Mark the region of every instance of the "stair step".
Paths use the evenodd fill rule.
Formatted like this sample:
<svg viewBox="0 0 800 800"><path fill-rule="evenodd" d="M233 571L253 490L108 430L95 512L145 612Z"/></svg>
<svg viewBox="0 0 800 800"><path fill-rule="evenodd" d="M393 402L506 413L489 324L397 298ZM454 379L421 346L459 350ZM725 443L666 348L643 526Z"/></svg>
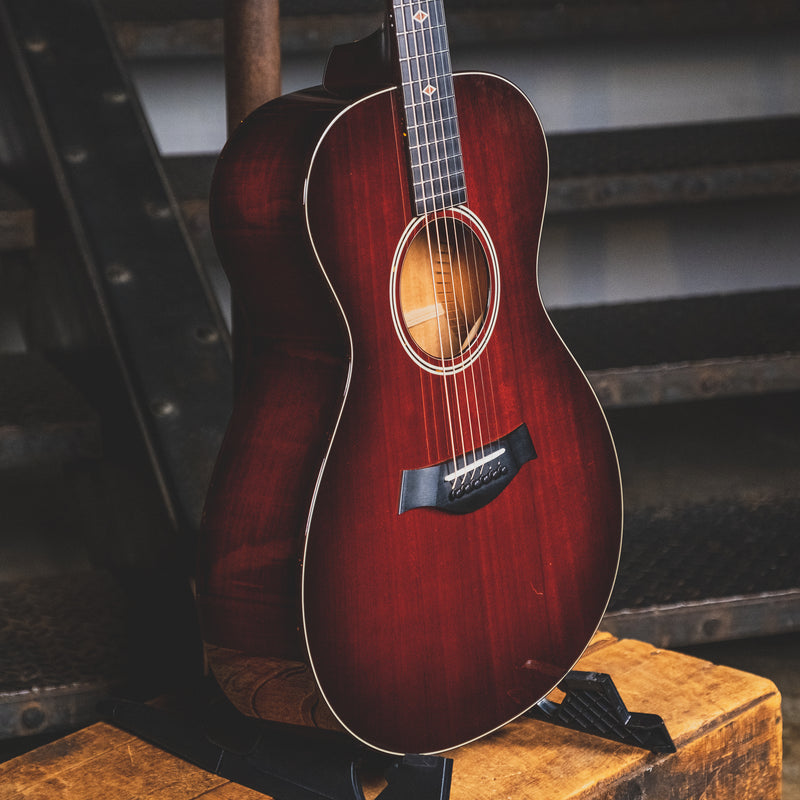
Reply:
<svg viewBox="0 0 800 800"><path fill-rule="evenodd" d="M800 330L795 322L800 318L800 289L790 288L551 310L551 316L558 330L588 376L605 407L620 407L800 389ZM676 136L671 149L653 148L661 154L650 164L663 171L679 163L728 163L745 158L751 143L755 157L783 159L800 139L800 118L731 125L745 137L741 144L734 141L723 147L726 125L689 126ZM183 211L197 251L211 275L220 270L208 225L207 197L215 160L211 155L170 157L164 160L165 171ZM645 175L648 135L661 141L668 136L664 130L626 133L617 141L614 135L597 135L600 144L592 156L592 136L578 136L581 154L569 172L567 167L569 147L560 147L561 137L553 137L557 142L552 194L581 170L588 171L593 163L598 163L597 173L613 174L629 155L631 174ZM775 132L775 141L756 146L759 136L769 129ZM691 132L707 128L708 136L695 142ZM601 176L585 181L602 181Z"/></svg>
<svg viewBox="0 0 800 800"><path fill-rule="evenodd" d="M604 208L664 205L800 194L800 116L784 117L551 135L548 139L551 163L551 183L548 198L548 212L570 212Z"/></svg>
<svg viewBox="0 0 800 800"><path fill-rule="evenodd" d="M780 394L718 399L700 402L611 410L607 414L620 458L626 508L621 564L609 609L615 634L634 637L646 635L663 647L701 641L785 632L796 628L800 619L800 575L797 564L797 521L800 515L800 392Z"/></svg>
<svg viewBox="0 0 800 800"><path fill-rule="evenodd" d="M447 9L449 35L454 45L525 41L536 42L633 36L682 36L712 32L749 32L771 28L786 29L800 27L800 9L789 0L762 0L758 5L748 0L727 0L722 14L716 5L687 0L664 0L660 2L622 0L601 4L580 0L568 0L559 3L523 0L448 0ZM111 19L122 50L127 57L161 57L222 55L221 3L210 0L103 0L104 9ZM282 48L289 53L327 51L331 46L365 36L380 24L382 8L369 0L354 0L333 4L310 0L282 4Z"/></svg>
<svg viewBox="0 0 800 800"><path fill-rule="evenodd" d="M550 313L554 323L589 378L605 407L634 406L800 389L800 331L796 323L800 315L800 289L795 288L554 310Z"/></svg>
<svg viewBox="0 0 800 800"><path fill-rule="evenodd" d="M38 464L65 462L88 458L95 459L101 456L102 450L99 418L75 389L44 358L28 353L0 354L0 468L6 469L21 468Z"/></svg>
<svg viewBox="0 0 800 800"><path fill-rule="evenodd" d="M25 580L0 582L0 710L0 740L46 734L60 729L77 728L98 719L97 703L113 695L148 699L178 690L202 674L200 643L188 581L164 563L150 567L85 568Z"/></svg>
<svg viewBox="0 0 800 800"><path fill-rule="evenodd" d="M0 251L31 249L35 246L35 215L33 209L12 186L0 179Z"/></svg>
<svg viewBox="0 0 800 800"><path fill-rule="evenodd" d="M46 577L25 581L0 583L0 617L4 622L0 629L0 739L32 735L47 730L80 726L96 719L95 704L124 682L127 655L124 601L119 590L107 574L102 572L84 572Z"/></svg>
<svg viewBox="0 0 800 800"><path fill-rule="evenodd" d="M628 207L646 207L800 195L800 116L641 128L553 134L548 137L550 160L550 184L548 194L548 214ZM168 157L165 161L166 172L174 182L176 194L185 203L206 202L215 155Z"/></svg>

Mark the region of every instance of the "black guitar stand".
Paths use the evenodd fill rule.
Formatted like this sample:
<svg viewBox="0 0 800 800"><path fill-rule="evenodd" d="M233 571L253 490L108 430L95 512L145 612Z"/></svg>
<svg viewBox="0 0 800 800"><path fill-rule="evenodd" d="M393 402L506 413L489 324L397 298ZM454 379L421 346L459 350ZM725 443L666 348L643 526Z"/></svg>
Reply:
<svg viewBox="0 0 800 800"><path fill-rule="evenodd" d="M604 673L572 671L566 675L558 687L567 695L560 704L544 699L527 712L527 716L657 753L673 753L677 751L661 717L656 715L628 711L618 692L610 675Z"/></svg>
<svg viewBox="0 0 800 800"><path fill-rule="evenodd" d="M208 771L281 800L365 800L359 772L381 770L387 783L377 800L449 800L453 759L436 756L408 755L400 759L379 754L339 734L290 728L245 717L220 696L205 705L203 715L170 712L137 702L116 699L102 704L100 711L106 720ZM526 716L658 753L673 753L676 748L662 720L658 715L628 712L609 674L571 671L558 686L566 694L561 704L542 699Z"/></svg>

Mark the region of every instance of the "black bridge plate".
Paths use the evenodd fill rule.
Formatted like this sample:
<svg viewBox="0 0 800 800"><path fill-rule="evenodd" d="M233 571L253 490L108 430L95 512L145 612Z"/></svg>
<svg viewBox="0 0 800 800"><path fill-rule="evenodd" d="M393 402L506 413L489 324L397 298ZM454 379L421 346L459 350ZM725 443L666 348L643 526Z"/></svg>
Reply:
<svg viewBox="0 0 800 800"><path fill-rule="evenodd" d="M454 514L470 513L486 505L498 496L510 483L524 464L538 457L526 425L522 424L509 434L475 451L433 466L403 472L399 514L415 508L427 507Z"/></svg>

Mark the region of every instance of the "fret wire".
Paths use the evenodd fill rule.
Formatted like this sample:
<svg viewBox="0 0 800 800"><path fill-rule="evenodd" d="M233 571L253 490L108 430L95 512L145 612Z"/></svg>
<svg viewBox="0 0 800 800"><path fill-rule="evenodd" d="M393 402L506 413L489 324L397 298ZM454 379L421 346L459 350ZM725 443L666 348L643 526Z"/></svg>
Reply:
<svg viewBox="0 0 800 800"><path fill-rule="evenodd" d="M453 115L438 118L428 117L423 113L415 113L419 111L424 111L424 108L418 107L414 110L406 109L412 112L413 119L409 119L408 126L413 127L414 139L415 143L430 141L434 143L440 139L458 135L457 118Z"/></svg>
<svg viewBox="0 0 800 800"><path fill-rule="evenodd" d="M435 202L446 197L457 202L465 202L465 190L460 189L452 192L446 192L442 194L430 193L415 193L415 200L418 202ZM436 208L435 204L432 208Z"/></svg>
<svg viewBox="0 0 800 800"><path fill-rule="evenodd" d="M437 24L435 25L430 25L423 28L412 28L404 29L396 28L398 34L403 36L423 39L421 35L429 32L436 31L446 32L446 25L442 24Z"/></svg>
<svg viewBox="0 0 800 800"><path fill-rule="evenodd" d="M460 151L455 145L457 139L450 139L452 146L446 149L445 155L438 155L439 148L433 148L425 145L414 147L414 153L421 159L420 163L422 163L422 159L425 154L429 157L423 160L429 162L450 160L460 156Z"/></svg>
<svg viewBox="0 0 800 800"><path fill-rule="evenodd" d="M443 94L441 98L435 96L427 99L410 102L406 104L411 110L420 109L429 109L431 106L431 101L446 100L451 101L455 99L455 94ZM450 102L448 106L454 106L454 103ZM411 86L407 87L404 84L404 88L412 88ZM419 87L419 82L414 85ZM413 91L409 93L413 95ZM420 93L422 90L420 87Z"/></svg>
<svg viewBox="0 0 800 800"><path fill-rule="evenodd" d="M455 99L455 94L442 94L440 97L437 89L433 96L429 98L416 100L406 105L415 109L429 109L432 102L447 101L451 101ZM424 82L426 86L431 82L425 81L409 86L404 85L404 88L412 89L416 87L421 94L424 88L420 84ZM415 97L415 93L412 91L408 93ZM452 102L448 105L454 105Z"/></svg>
<svg viewBox="0 0 800 800"><path fill-rule="evenodd" d="M438 182L442 183L447 182L450 187L458 187L461 183L462 170L438 169L421 166L413 168L418 174L419 179L415 182L420 185L426 185L434 182Z"/></svg>
<svg viewBox="0 0 800 800"><path fill-rule="evenodd" d="M434 120L423 120L413 124L414 141L415 147L423 142L427 143L449 138L460 139L456 124L457 120L456 116L449 116ZM448 134L444 126L450 123L454 124L456 130ZM424 137L417 135L424 132Z"/></svg>
<svg viewBox="0 0 800 800"><path fill-rule="evenodd" d="M431 111L436 112L438 109L432 108L431 101L407 103L406 106L407 112L411 112L416 119L418 116L422 118L417 124L421 125L438 123L445 120L457 119L455 114L437 115L436 118L425 120L425 111ZM448 108L442 110L455 112L455 103L450 103ZM449 99L455 99L451 95Z"/></svg>
<svg viewBox="0 0 800 800"><path fill-rule="evenodd" d="M431 145L427 144L410 144L409 146L412 150L416 151L420 151L424 149L429 151L431 149ZM459 136L452 136L441 139L442 142L450 142L455 143L459 142ZM454 149L453 156L456 152ZM453 157L452 155L447 157Z"/></svg>
<svg viewBox="0 0 800 800"><path fill-rule="evenodd" d="M458 140L456 137L451 137L446 140L441 140L442 143L449 142L451 146L442 148L427 144L422 144L413 146L414 152L419 155L425 153L429 156L428 161L450 159L460 156L460 148L456 147ZM440 155L441 149L444 149L444 155Z"/></svg>
<svg viewBox="0 0 800 800"><path fill-rule="evenodd" d="M456 153L455 153L442 157L432 158L413 165L415 169L419 169L427 167L431 168L435 166L438 170L444 167L449 171L451 168L451 164L454 172L460 171L459 164L461 160Z"/></svg>
<svg viewBox="0 0 800 800"><path fill-rule="evenodd" d="M436 92L432 97L424 99L417 99L412 91L412 101L405 104L409 110L420 111L431 110L432 104L443 102L454 99L454 95L445 95L440 98ZM434 121L439 121L442 117L437 115ZM423 90L420 88L417 94L424 94ZM434 114L437 109L433 108ZM455 105L451 103L450 105Z"/></svg>
<svg viewBox="0 0 800 800"><path fill-rule="evenodd" d="M448 116L446 117L442 117L435 121L431 121L426 123L419 123L417 127L421 128L429 126L439 125L444 131L446 123L455 123L457 119L455 116ZM459 133L457 129L457 125L455 125L455 131L451 134L442 133L444 134L440 137L445 140L450 138L455 139L459 139Z"/></svg>
<svg viewBox="0 0 800 800"><path fill-rule="evenodd" d="M464 202L466 198L466 191L462 188L451 192L449 191L442 193L433 193L419 192L415 193L415 200L419 202L435 201L441 199L445 196L459 202Z"/></svg>

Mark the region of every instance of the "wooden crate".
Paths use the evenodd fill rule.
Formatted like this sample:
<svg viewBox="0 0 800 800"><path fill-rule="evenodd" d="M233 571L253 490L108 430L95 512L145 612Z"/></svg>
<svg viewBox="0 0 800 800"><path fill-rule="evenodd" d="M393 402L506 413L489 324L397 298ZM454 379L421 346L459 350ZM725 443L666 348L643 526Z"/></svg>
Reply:
<svg viewBox="0 0 800 800"><path fill-rule="evenodd" d="M611 674L629 710L662 715L678 749L675 754L658 755L529 719L512 722L498 733L448 754L453 759L452 800L610 800L656 798L660 800L768 800L781 797L781 723L780 696L772 681L631 640L617 640L603 633L598 634L576 668ZM156 798L160 800L254 800L264 795L231 783L162 752L131 735L101 722L0 766L0 800L60 800ZM383 787L379 779L365 778L365 796L374 799Z"/></svg>

